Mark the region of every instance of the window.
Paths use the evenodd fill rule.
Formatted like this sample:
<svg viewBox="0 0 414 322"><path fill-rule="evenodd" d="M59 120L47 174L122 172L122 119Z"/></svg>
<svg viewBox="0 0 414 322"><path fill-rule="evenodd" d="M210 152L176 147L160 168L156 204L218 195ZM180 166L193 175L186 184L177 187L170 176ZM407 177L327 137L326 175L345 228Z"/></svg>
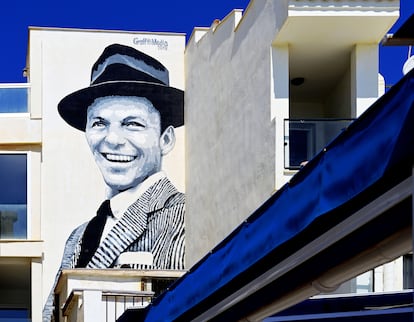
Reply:
<svg viewBox="0 0 414 322"><path fill-rule="evenodd" d="M284 150L285 169L299 170L303 163L310 160L353 121L351 119L285 119L284 126L285 135L284 139L285 151Z"/></svg>
<svg viewBox="0 0 414 322"><path fill-rule="evenodd" d="M2 84L0 87L0 113L28 113L28 95L29 89L28 84Z"/></svg>
<svg viewBox="0 0 414 322"><path fill-rule="evenodd" d="M28 322L30 321L29 314L29 310L27 309L0 309L0 322Z"/></svg>
<svg viewBox="0 0 414 322"><path fill-rule="evenodd" d="M27 154L23 153L17 153L15 154L0 154L0 239L27 239Z"/></svg>
<svg viewBox="0 0 414 322"><path fill-rule="evenodd" d="M288 167L295 169L299 168L302 162L309 161L315 154L315 124L300 122L295 123L291 123L289 131L289 142L290 146L289 155L289 163Z"/></svg>
<svg viewBox="0 0 414 322"><path fill-rule="evenodd" d="M31 295L31 261L26 258L5 258L0 257L0 322L30 322L32 296Z"/></svg>
<svg viewBox="0 0 414 322"><path fill-rule="evenodd" d="M406 289L412 289L413 287L413 254L411 253L403 256L403 288Z"/></svg>

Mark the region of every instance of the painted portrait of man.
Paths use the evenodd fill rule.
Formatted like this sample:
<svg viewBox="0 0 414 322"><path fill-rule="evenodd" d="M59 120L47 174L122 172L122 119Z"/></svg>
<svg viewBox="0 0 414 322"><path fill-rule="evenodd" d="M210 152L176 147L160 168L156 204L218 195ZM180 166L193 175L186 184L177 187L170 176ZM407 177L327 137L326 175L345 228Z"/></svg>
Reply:
<svg viewBox="0 0 414 322"><path fill-rule="evenodd" d="M91 219L75 228L67 240L59 270L75 268L111 268L126 267L140 269L184 269L185 239L184 217L185 213L185 195L178 191L162 170L162 160L175 146L175 128L184 125L183 96L183 91L169 86L169 72L159 61L131 47L114 43L105 49L92 67L90 86L76 91L63 98L58 105L59 115L72 127L83 132L95 162L101 173L106 192L101 205L95 214L91 214ZM44 316L50 313L51 298L45 306Z"/></svg>

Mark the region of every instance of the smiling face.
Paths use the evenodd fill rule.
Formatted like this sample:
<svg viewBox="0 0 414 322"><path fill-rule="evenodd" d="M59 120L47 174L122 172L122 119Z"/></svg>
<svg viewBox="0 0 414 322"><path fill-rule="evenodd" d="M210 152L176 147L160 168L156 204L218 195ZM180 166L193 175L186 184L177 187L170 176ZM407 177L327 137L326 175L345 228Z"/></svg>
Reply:
<svg viewBox="0 0 414 322"><path fill-rule="evenodd" d="M171 143L172 139L160 136L160 114L147 99L138 97L105 97L97 99L87 110L87 122L85 130L86 138L98 166L108 187L113 191L123 191L135 187L148 177L161 169L161 159L166 150L165 142Z"/></svg>

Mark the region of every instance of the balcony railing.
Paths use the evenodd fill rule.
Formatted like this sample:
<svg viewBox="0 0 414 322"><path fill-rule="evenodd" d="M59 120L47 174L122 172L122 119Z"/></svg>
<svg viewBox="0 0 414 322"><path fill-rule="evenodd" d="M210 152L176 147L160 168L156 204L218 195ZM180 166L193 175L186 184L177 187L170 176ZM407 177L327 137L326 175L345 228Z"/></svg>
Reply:
<svg viewBox="0 0 414 322"><path fill-rule="evenodd" d="M27 239L27 205L25 204L12 205L6 204L0 204L0 240L5 239Z"/></svg>
<svg viewBox="0 0 414 322"><path fill-rule="evenodd" d="M102 292L102 300L105 306L105 321L116 321L126 310L134 308L137 309L143 309L152 302L154 296L154 292L113 292L115 291L110 292Z"/></svg>
<svg viewBox="0 0 414 322"><path fill-rule="evenodd" d="M54 290L55 296L55 309L53 314L55 321L72 321L93 322L97 321L116 322L128 309L137 310L143 309L152 302L153 298L158 296L180 277L185 274L185 271L165 270L142 270L119 268L111 269L81 269L63 270L59 276L58 282Z"/></svg>
<svg viewBox="0 0 414 322"><path fill-rule="evenodd" d="M0 153L0 179L1 183L0 188L0 240L5 239L27 239L27 226L28 220L27 216L28 212L27 206L27 197L28 181L27 177L28 157L26 153Z"/></svg>
<svg viewBox="0 0 414 322"><path fill-rule="evenodd" d="M28 104L29 88L30 85L26 83L19 84L15 84L0 84L0 116L2 112L3 113L25 113L29 112Z"/></svg>
<svg viewBox="0 0 414 322"><path fill-rule="evenodd" d="M285 119L284 122L284 164L285 168L295 170L299 169L305 162L310 160L344 129L354 120L352 119Z"/></svg>

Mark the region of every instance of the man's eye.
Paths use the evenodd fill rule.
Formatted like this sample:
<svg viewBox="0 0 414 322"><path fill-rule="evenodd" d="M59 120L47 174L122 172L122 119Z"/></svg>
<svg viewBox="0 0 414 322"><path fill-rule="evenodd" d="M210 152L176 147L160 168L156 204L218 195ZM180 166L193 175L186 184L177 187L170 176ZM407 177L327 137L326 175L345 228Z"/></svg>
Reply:
<svg viewBox="0 0 414 322"><path fill-rule="evenodd" d="M99 120L92 122L92 128L97 127L104 127L106 125L104 121L102 120Z"/></svg>
<svg viewBox="0 0 414 322"><path fill-rule="evenodd" d="M145 125L139 122L135 121L128 121L124 123L124 127L125 126L129 128L132 128L141 129L145 128Z"/></svg>

